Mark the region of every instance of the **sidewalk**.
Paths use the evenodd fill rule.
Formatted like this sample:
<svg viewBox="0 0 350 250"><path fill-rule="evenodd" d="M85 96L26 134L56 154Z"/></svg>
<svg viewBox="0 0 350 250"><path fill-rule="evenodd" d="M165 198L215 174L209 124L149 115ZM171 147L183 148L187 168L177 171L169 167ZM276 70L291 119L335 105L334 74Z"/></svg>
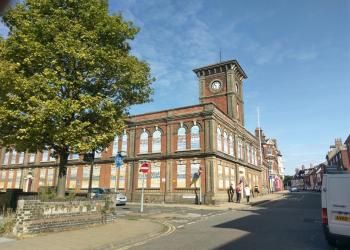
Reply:
<svg viewBox="0 0 350 250"><path fill-rule="evenodd" d="M193 209L197 209L202 210L200 209L211 210L221 210L238 209L242 209L250 206L254 206L262 203L283 198L283 196L289 191L280 191L282 192L278 192L271 194L264 195L256 197L251 197L251 201L248 205L245 200L246 199L242 198L241 203L231 202L223 202L217 205L209 205L201 204L203 205L189 204L172 204L152 203L145 203L144 205L145 207L150 206L174 207L184 207ZM128 204L139 205L137 204L141 204L137 202L128 202Z"/></svg>
<svg viewBox="0 0 350 250"><path fill-rule="evenodd" d="M0 243L0 249L15 250L34 250L47 249L54 250L77 249L113 249L154 237L166 231L165 225L159 223L146 220L134 220L118 219L115 223L87 228L61 232L44 234L32 237L14 241Z"/></svg>

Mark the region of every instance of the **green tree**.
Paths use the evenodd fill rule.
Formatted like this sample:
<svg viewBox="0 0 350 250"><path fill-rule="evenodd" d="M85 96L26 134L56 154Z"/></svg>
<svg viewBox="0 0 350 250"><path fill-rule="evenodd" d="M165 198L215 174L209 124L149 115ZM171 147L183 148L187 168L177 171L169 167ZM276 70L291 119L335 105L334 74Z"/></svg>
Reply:
<svg viewBox="0 0 350 250"><path fill-rule="evenodd" d="M131 105L149 101L152 90L150 86L153 81L148 64L131 55L129 43L139 31L131 22L124 21L121 15L108 15L108 4L106 0L26 0L9 9L3 17L4 23L10 28L9 36L5 39L0 40L0 137L4 146L12 146L19 150L28 150L32 152L45 149L52 149L59 160L59 176L57 192L60 197L64 196L66 179L66 168L69 152L88 152L94 150L102 150L107 147L117 133L121 132L124 126L123 122Z"/></svg>

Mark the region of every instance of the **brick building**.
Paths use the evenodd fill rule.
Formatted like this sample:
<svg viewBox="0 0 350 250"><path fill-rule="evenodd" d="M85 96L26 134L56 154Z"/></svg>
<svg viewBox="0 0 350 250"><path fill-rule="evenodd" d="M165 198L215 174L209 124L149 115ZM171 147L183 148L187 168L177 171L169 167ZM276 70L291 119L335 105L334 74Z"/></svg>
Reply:
<svg viewBox="0 0 350 250"><path fill-rule="evenodd" d="M149 160L151 164L151 171L147 176L145 194L146 201L183 202L193 202L194 186L190 184L192 176L201 166L203 170L199 183L204 202L211 203L222 200L226 200L226 190L230 183L253 186L258 185L261 189L266 183L266 168L260 166L258 138L244 128L243 80L247 77L237 60L231 60L211 65L193 70L198 78L200 104L196 105L143 114L129 117L126 121L126 127L124 133L118 136L105 151L96 154L92 182L93 187L116 188L127 195L130 200L139 200L142 180L138 170L141 160ZM51 157L49 150L32 154L2 148L0 156L1 169L0 174L0 191L9 188L22 188L26 191L37 191L39 186L52 186L56 184L58 171L56 159ZM71 154L69 160L67 174L67 189L74 190L78 192L88 189L90 167L83 162L79 154ZM114 156L121 151L127 152L123 166L117 170L114 165Z"/></svg>
<svg viewBox="0 0 350 250"><path fill-rule="evenodd" d="M271 191L279 191L283 189L284 170L282 158L282 154L278 148L276 139L267 138L262 130L258 128L255 131L256 137L259 137L260 132L261 140L262 154L265 161L267 165L268 173L268 177L269 187Z"/></svg>
<svg viewBox="0 0 350 250"><path fill-rule="evenodd" d="M335 139L335 144L330 146L330 149L327 154L326 157L327 162L329 166L336 166L341 170L349 170L350 172L350 167L349 152L347 146L349 144L348 137L346 143L347 144L342 144L342 140L339 138Z"/></svg>

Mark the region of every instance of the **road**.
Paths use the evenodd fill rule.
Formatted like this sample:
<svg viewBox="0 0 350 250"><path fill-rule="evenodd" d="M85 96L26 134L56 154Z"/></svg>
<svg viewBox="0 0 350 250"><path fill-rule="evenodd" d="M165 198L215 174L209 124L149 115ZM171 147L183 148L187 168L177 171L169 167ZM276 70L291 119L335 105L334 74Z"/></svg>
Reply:
<svg viewBox="0 0 350 250"><path fill-rule="evenodd" d="M283 199L263 204L243 210L233 210L207 217L205 220L201 220L178 227L176 231L170 235L149 241L143 245L132 248L135 249L143 249L147 250L164 249L168 250L175 249L264 249L272 250L273 249L281 249L286 250L293 249L334 249L329 247L324 237L321 225L320 202L320 193L304 193L289 194ZM348 245L343 249L350 249Z"/></svg>

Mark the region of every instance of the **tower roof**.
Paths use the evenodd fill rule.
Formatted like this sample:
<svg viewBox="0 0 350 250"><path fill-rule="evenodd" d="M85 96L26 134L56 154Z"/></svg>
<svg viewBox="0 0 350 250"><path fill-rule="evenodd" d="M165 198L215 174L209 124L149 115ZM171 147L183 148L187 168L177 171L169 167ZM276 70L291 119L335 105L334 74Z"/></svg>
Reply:
<svg viewBox="0 0 350 250"><path fill-rule="evenodd" d="M226 72L227 69L237 69L238 71L242 76L245 80L247 77L247 76L244 71L240 65L237 60L228 60L226 61L225 61L209 65L194 69L193 70L194 73L198 74L198 73L213 69L215 71L216 69L220 69L224 68Z"/></svg>

